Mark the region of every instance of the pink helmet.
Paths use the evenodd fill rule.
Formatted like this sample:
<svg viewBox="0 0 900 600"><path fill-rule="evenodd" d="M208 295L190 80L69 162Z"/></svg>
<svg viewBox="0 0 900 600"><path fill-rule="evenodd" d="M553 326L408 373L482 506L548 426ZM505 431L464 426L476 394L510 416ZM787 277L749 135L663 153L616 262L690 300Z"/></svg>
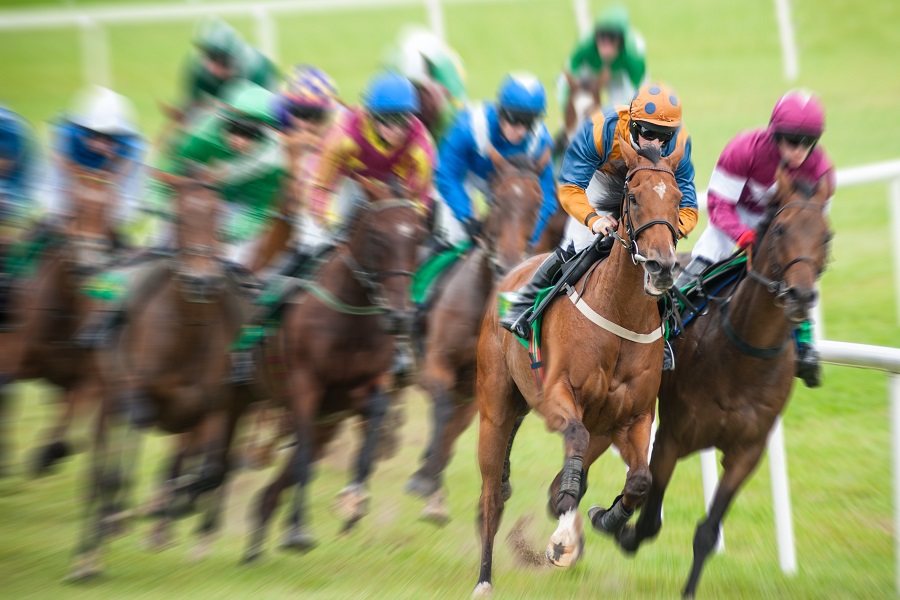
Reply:
<svg viewBox="0 0 900 600"><path fill-rule="evenodd" d="M819 99L808 91L792 90L781 97L774 107L770 120L769 127L773 133L794 134L819 137L824 133L825 116L824 109Z"/></svg>

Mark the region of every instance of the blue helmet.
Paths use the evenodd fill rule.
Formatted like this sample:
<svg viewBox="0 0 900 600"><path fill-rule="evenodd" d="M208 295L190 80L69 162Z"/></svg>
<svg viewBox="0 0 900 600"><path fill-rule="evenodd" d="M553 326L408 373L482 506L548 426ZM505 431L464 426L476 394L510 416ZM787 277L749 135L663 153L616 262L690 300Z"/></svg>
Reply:
<svg viewBox="0 0 900 600"><path fill-rule="evenodd" d="M371 79L362 95L362 102L365 109L374 114L402 113L407 112L417 113L420 109L420 104L418 94L413 85L406 77L394 72L381 72Z"/></svg>
<svg viewBox="0 0 900 600"><path fill-rule="evenodd" d="M546 109L546 94L543 86L534 74L521 72L507 74L501 83L498 92L498 104L501 109L538 115L544 113Z"/></svg>

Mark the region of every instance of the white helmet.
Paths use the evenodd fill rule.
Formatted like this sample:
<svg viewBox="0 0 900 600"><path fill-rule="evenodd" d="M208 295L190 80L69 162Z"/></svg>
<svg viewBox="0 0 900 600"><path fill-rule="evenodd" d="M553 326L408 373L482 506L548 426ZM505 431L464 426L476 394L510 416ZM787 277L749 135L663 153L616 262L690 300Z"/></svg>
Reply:
<svg viewBox="0 0 900 600"><path fill-rule="evenodd" d="M76 99L69 120L75 124L99 133L110 135L135 134L137 130L134 117L135 111L130 101L123 96L107 88L94 85L82 90Z"/></svg>
<svg viewBox="0 0 900 600"><path fill-rule="evenodd" d="M427 81L430 77L428 65L426 61L437 62L444 56L452 55L452 50L438 37L432 31L420 26L410 26L401 33L398 46L397 67L402 74L415 83Z"/></svg>

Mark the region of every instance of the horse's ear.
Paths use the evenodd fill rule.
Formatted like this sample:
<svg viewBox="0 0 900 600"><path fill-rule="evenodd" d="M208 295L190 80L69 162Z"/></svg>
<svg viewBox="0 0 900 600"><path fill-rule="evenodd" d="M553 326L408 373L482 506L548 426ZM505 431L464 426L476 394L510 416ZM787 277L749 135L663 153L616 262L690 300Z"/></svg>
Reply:
<svg viewBox="0 0 900 600"><path fill-rule="evenodd" d="M566 69L564 72L564 76L568 84L570 96L577 88L577 82L575 76Z"/></svg>
<svg viewBox="0 0 900 600"><path fill-rule="evenodd" d="M552 152L550 147L548 147L541 156L533 168L538 176L542 174L549 163L552 157Z"/></svg>
<svg viewBox="0 0 900 600"><path fill-rule="evenodd" d="M676 146L674 151L666 158L666 162L670 170L675 171L684 156L685 152L685 145L680 143L676 142Z"/></svg>
<svg viewBox="0 0 900 600"><path fill-rule="evenodd" d="M813 200L824 205L828 200L832 193L832 173L830 172L822 176L816 183L814 190Z"/></svg>
<svg viewBox="0 0 900 600"><path fill-rule="evenodd" d="M775 174L775 181L776 197L780 196L782 199L787 197L793 188L794 182L783 163L780 163Z"/></svg>
<svg viewBox="0 0 900 600"><path fill-rule="evenodd" d="M618 138L619 145L627 166L629 169L635 167L638 161L638 155L636 150L632 147L630 142L620 135Z"/></svg>
<svg viewBox="0 0 900 600"><path fill-rule="evenodd" d="M512 168L511 164L499 153L496 148L491 145L488 151L488 156L493 164L497 174L502 174L508 171Z"/></svg>

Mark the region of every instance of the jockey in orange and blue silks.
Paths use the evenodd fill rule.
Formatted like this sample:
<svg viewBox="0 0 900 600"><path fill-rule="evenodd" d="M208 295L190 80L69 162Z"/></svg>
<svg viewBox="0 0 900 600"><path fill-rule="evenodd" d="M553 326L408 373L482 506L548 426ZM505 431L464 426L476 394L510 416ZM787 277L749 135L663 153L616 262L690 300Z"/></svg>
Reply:
<svg viewBox="0 0 900 600"><path fill-rule="evenodd" d="M698 213L690 137L682 122L682 110L680 98L671 88L658 82L640 87L630 105L599 111L582 124L566 151L559 177L559 201L570 215L562 245L541 264L528 284L518 291L504 295L510 307L499 323L520 337L527 338L530 328L527 320L539 291L549 286L564 261L561 254L573 249L579 251L591 245L598 235L604 236L607 228L616 229L617 221L611 214L597 209L593 202L599 192L598 171L602 171L611 161L623 158L619 143L628 143L637 148L648 144L660 147L662 157L672 155L678 148L685 151L674 173L682 197L679 207L679 238L688 235L697 223Z"/></svg>
<svg viewBox="0 0 900 600"><path fill-rule="evenodd" d="M496 168L489 155L494 148L504 159L522 154L537 164L549 157L553 144L552 139L541 118L546 108L545 90L534 75L525 73L506 75L500 86L496 104L475 104L460 113L440 146L439 163L435 178L436 186L444 205L438 206L437 229L442 241L452 246L459 245L481 229L471 203L470 192L476 189L482 192L490 205L491 197L487 181ZM548 159L539 179L544 198L531 240L532 245L539 239L546 224L557 208L555 183L552 164Z"/></svg>
<svg viewBox="0 0 900 600"><path fill-rule="evenodd" d="M674 284L679 287L689 285L711 265L730 256L736 247L745 249L755 244L756 228L763 218L768 204L774 195L778 168L783 167L792 177L812 182L822 181L828 188L829 203L835 188L835 170L819 140L825 130L825 112L820 100L808 92L796 90L784 94L775 105L768 126L740 133L730 141L722 152L711 176L708 193L709 225L693 248L691 261ZM807 319L794 330L797 347L797 375L810 387L820 386L820 373L811 324Z"/></svg>

